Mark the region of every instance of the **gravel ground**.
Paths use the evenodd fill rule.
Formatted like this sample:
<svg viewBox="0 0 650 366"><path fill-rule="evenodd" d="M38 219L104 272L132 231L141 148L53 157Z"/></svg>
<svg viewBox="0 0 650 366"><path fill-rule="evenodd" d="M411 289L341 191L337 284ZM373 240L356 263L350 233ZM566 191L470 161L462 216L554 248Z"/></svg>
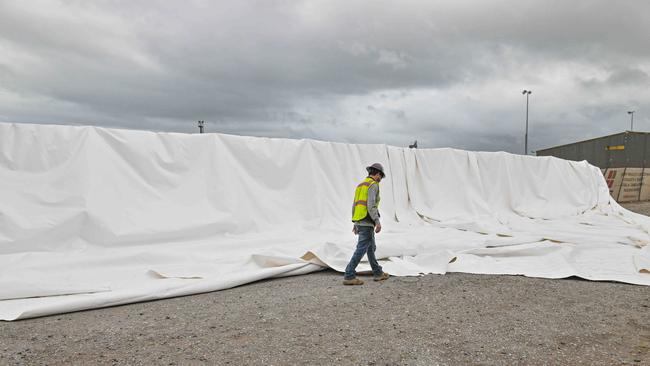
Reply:
<svg viewBox="0 0 650 366"><path fill-rule="evenodd" d="M0 322L0 364L140 364L185 365L190 364L259 365L324 364L379 365L465 365L469 364L520 365L562 364L603 365L621 364L650 365L650 289L646 287L606 282L591 282L578 279L551 280L511 276L456 274L395 278L379 283L368 281L363 286L349 287L341 285L341 275L331 270L308 275L264 281L224 291L13 322ZM650 213L650 203L625 205L639 213Z"/></svg>
<svg viewBox="0 0 650 366"><path fill-rule="evenodd" d="M643 201L645 202L627 203L621 205L623 206L629 210L642 214L649 216L650 216L650 201Z"/></svg>

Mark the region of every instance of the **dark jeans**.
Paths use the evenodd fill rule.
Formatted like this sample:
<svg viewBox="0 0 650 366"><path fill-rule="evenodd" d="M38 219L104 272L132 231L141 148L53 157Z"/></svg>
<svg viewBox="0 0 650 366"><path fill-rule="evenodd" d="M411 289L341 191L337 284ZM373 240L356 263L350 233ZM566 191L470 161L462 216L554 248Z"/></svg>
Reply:
<svg viewBox="0 0 650 366"><path fill-rule="evenodd" d="M344 279L348 280L356 278L356 272L355 270L364 255L367 254L368 260L371 266L374 276L377 277L383 273L382 267L378 263L375 256L375 252L376 248L374 234L374 227L368 226L357 226L358 230L358 241L356 249L345 271Z"/></svg>

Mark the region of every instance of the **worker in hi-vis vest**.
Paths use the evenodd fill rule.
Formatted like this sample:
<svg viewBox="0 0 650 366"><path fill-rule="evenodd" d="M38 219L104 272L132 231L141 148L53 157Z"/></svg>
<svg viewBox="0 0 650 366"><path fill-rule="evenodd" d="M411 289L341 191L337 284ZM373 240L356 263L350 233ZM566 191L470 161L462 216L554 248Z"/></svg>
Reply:
<svg viewBox="0 0 650 366"><path fill-rule="evenodd" d="M376 259L375 254L376 247L375 242L375 234L381 231L380 217L378 209L380 200L379 187L379 183L385 176L383 167L380 163L376 163L366 168L368 175L356 188L352 211L353 230L354 234L358 235L358 241L356 249L349 263L346 267L343 284L346 285L362 285L363 281L357 278L355 270L362 258L366 254L372 269L375 282L388 279L389 275L383 271Z"/></svg>

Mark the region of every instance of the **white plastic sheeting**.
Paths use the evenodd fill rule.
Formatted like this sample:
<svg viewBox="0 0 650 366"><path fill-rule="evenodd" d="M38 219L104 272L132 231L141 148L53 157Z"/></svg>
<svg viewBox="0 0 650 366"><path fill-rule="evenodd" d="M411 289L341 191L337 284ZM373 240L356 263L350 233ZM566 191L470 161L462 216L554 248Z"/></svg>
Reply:
<svg viewBox="0 0 650 366"><path fill-rule="evenodd" d="M573 275L592 280L610 280L650 286L649 218L622 209L610 197L600 170L583 162L570 162L548 157L539 158L500 153L480 153L446 149L405 149L381 145L358 145L305 140L271 139L212 134L194 135L66 126L0 123L0 319L11 320L217 290L267 278L303 274L329 267L342 272L357 243L349 220L354 188L365 176L364 166L379 161L387 168L387 178L381 182L381 211L384 229L377 237L377 253L386 271L397 276L453 272L513 274L556 279ZM370 269L365 262L360 269Z"/></svg>

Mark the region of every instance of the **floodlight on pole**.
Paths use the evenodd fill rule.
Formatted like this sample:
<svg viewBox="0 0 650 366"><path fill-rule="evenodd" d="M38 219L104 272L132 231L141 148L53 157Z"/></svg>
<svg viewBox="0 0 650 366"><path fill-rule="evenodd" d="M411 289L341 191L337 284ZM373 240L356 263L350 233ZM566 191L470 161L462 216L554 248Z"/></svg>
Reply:
<svg viewBox="0 0 650 366"><path fill-rule="evenodd" d="M633 118L635 111L627 111L627 112L631 117L631 126L630 131L633 131Z"/></svg>
<svg viewBox="0 0 650 366"><path fill-rule="evenodd" d="M524 155L528 155L528 125L529 105L529 95L533 92L530 90L523 90L521 94L526 95L526 111L525 132L525 142Z"/></svg>
<svg viewBox="0 0 650 366"><path fill-rule="evenodd" d="M199 130L202 135L204 127L204 122L203 120L199 120L198 123Z"/></svg>

